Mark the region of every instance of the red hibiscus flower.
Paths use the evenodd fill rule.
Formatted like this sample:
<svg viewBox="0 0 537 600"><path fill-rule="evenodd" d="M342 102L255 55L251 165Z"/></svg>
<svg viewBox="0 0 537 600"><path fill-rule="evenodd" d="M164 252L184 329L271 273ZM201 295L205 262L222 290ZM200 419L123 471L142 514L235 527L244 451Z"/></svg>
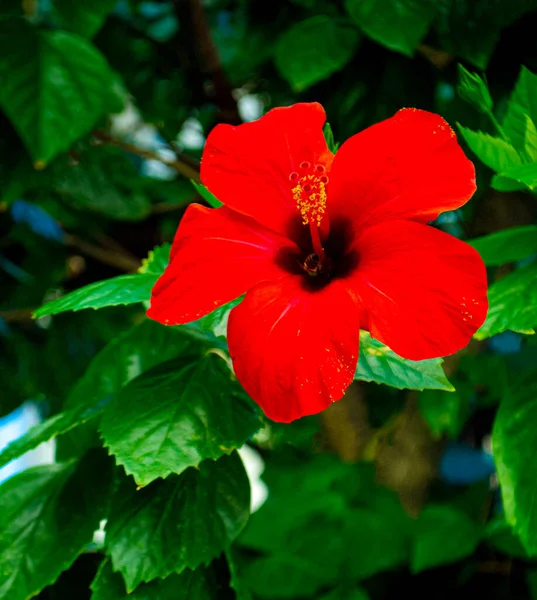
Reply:
<svg viewBox="0 0 537 600"><path fill-rule="evenodd" d="M170 265L154 287L148 316L164 324L175 325L193 321L246 292L244 300L230 312L227 343L238 380L271 420L286 422L319 412L340 398L353 379L357 362L360 327L404 358L418 360L449 355L464 347L485 319L487 308L485 267L477 252L461 241L427 225L441 213L465 205L476 189L474 168L457 143L454 132L441 117L421 110L405 109L349 139L334 156L327 147L322 130L326 115L321 105L314 103L274 109L257 121L235 127L219 124L209 136L204 151L200 175L204 185L226 205L213 210L193 203L181 221L172 249Z"/></svg>

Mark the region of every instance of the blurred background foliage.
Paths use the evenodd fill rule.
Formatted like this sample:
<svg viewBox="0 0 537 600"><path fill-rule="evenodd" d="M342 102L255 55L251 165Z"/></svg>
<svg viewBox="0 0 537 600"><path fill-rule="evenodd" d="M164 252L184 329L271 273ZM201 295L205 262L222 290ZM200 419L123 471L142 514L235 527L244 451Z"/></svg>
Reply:
<svg viewBox="0 0 537 600"><path fill-rule="evenodd" d="M537 322L537 1L531 0L113 0L0 0L0 418L0 467L52 443L56 462L42 452L17 468L45 461L8 479L0 486L0 599L149 600L263 599L382 600L394 597L537 599L537 344L532 334ZM491 282L489 317L468 348L444 361L406 362L363 333L356 380L344 399L319 416L284 425L266 422L229 375L226 359L225 327L229 306L177 332L144 320L144 307L152 285L167 263L170 242L186 206L195 201L215 206L215 200L199 183L199 161L206 136L216 124L249 122L273 107L314 100L324 104L336 143L408 105L437 112L451 123L476 167L479 188L473 200L460 210L442 215L434 225L472 243L486 260ZM32 407L37 426L7 446L7 425ZM235 450L248 440L241 452L252 487L251 517L247 475ZM193 427L188 410L204 417Z"/></svg>

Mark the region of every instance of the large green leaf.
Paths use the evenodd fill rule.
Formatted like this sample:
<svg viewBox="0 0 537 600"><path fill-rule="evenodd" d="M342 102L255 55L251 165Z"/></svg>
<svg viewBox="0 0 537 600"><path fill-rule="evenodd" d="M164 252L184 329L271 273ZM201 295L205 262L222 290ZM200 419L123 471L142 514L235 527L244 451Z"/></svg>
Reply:
<svg viewBox="0 0 537 600"><path fill-rule="evenodd" d="M144 486L160 477L164 478L173 473L180 473L190 466L194 466L209 458L214 459L240 446L261 427L260 410L247 396L232 375L226 362L217 354L210 352L202 358L197 355L187 356L161 364L140 376L124 388L106 409L101 424L101 431L104 442L119 464L124 465L126 472L133 475L138 484Z"/></svg>
<svg viewBox="0 0 537 600"><path fill-rule="evenodd" d="M398 356L386 346L374 339L366 332L360 332L360 350L355 379L384 384L401 389L414 389L418 390L431 389L453 391L453 387L447 379L442 367L442 359L435 359L419 361L412 361Z"/></svg>
<svg viewBox="0 0 537 600"><path fill-rule="evenodd" d="M163 579L157 579L140 585L132 592L128 594L121 574L113 571L110 559L106 559L101 565L95 578L91 585L92 592L92 600L218 600L217 585L211 570L201 567L195 570L185 569L181 574L172 574Z"/></svg>
<svg viewBox="0 0 537 600"><path fill-rule="evenodd" d="M280 36L276 43L275 50L275 62L281 74L290 84L295 91L301 91L326 78L343 68L351 59L357 47L359 36L355 28L326 16L316 16L294 24Z"/></svg>
<svg viewBox="0 0 537 600"><path fill-rule="evenodd" d="M31 468L15 476L0 486L0 531L0 598L8 600L26 600L57 579L61 572L67 569L90 542L101 520L105 518L112 483L113 463L105 454L90 453L80 464L56 464Z"/></svg>
<svg viewBox="0 0 537 600"><path fill-rule="evenodd" d="M89 38L93 37L102 26L107 16L112 10L118 0L93 0L90 2L74 2L70 0L52 0L54 9L59 17L63 26L82 36Z"/></svg>
<svg viewBox="0 0 537 600"><path fill-rule="evenodd" d="M104 397L103 401L90 406L80 406L55 415L41 423L37 424L21 437L10 443L5 449L0 452L0 468L15 459L44 442L49 440L97 417L103 410L109 399Z"/></svg>
<svg viewBox="0 0 537 600"><path fill-rule="evenodd" d="M107 525L107 552L111 557L114 570L122 572L129 593L141 583L180 572L187 568L195 569L203 564L207 565L214 558L227 549L243 528L249 516L250 495L248 479L240 458L236 452L228 456L223 456L216 462L209 460L201 464L199 468L191 468L178 475L174 475L138 490L130 477L125 477L114 495L111 512Z"/></svg>
<svg viewBox="0 0 537 600"><path fill-rule="evenodd" d="M537 505L535 501L537 494L537 479L535 475L537 467L536 441L537 405L537 381L534 373L503 398L498 411L493 430L493 451L501 488L506 520L518 535L527 553L531 555L537 554Z"/></svg>
<svg viewBox="0 0 537 600"><path fill-rule="evenodd" d="M537 189L537 162L533 162L529 163L516 165L503 170L502 174L495 177L492 182L492 186L500 191L506 191L504 183L505 179L522 184L523 187L533 191Z"/></svg>
<svg viewBox="0 0 537 600"><path fill-rule="evenodd" d="M459 131L470 148L484 164L496 172L501 173L523 163L515 148L508 142L498 137L494 137L486 133L479 131L473 131L458 124Z"/></svg>
<svg viewBox="0 0 537 600"><path fill-rule="evenodd" d="M81 38L63 31L42 30L21 19L9 19L0 22L0 105L15 126L37 166L43 166L59 153L68 150L72 143L90 130L101 116L118 110L117 99L111 87L114 78L106 61L96 48Z"/></svg>
<svg viewBox="0 0 537 600"><path fill-rule="evenodd" d="M499 266L507 263L521 260L530 255L537 253L537 225L527 225L529 226L515 227L507 229L468 241L480 254L487 266Z"/></svg>
<svg viewBox="0 0 537 600"><path fill-rule="evenodd" d="M151 290L158 278L164 271L169 260L170 244L165 244L154 248L143 261L137 274L120 276L97 282L71 292L60 298L44 305L34 312L35 318L67 311L75 311L90 308L97 309L109 306L124 305L141 302L149 301Z"/></svg>
<svg viewBox="0 0 537 600"><path fill-rule="evenodd" d="M348 12L357 24L368 36L392 50L411 56L425 35L434 17L434 4L428 0L346 0L345 4Z"/></svg>
<svg viewBox="0 0 537 600"><path fill-rule="evenodd" d="M66 402L67 407L88 406L95 405L119 392L127 383L158 364L184 354L191 355L200 351L200 342L180 329L163 326L153 321L146 319L140 324L127 331L113 340L93 359L84 375L72 390Z"/></svg>
<svg viewBox="0 0 537 600"><path fill-rule="evenodd" d="M149 300L151 291L158 277L152 274L133 274L129 275L123 275L94 283L69 293L38 308L34 313L34 318L39 318L48 315L58 314L67 311L76 311L90 308L97 309L112 306L133 304Z"/></svg>
<svg viewBox="0 0 537 600"><path fill-rule="evenodd" d="M489 309L486 321L475 335L478 340L482 340L507 330L523 333L533 333L533 329L537 324L537 263L533 263L513 272L490 286L488 295L489 299Z"/></svg>
<svg viewBox="0 0 537 600"><path fill-rule="evenodd" d="M532 73L526 68L522 66L515 88L510 98L506 114L503 123L503 127L506 133L515 147L521 152L526 146L527 118L529 117L533 123L537 123L537 76Z"/></svg>
<svg viewBox="0 0 537 600"><path fill-rule="evenodd" d="M422 511L416 524L414 541L412 547L411 569L415 573L449 563L455 562L464 558L473 553L480 541L482 533L481 528L476 524L464 513L450 506L434 505L428 505Z"/></svg>
<svg viewBox="0 0 537 600"><path fill-rule="evenodd" d="M134 327L110 342L92 361L84 374L71 391L65 403L66 409L74 409L78 411L90 410L94 407L103 405L131 380L158 364L184 354L191 355L196 352L201 352L202 343L181 329L163 326L151 320L144 320L141 324ZM78 454L97 440L97 423L93 421L62 437L58 451Z"/></svg>

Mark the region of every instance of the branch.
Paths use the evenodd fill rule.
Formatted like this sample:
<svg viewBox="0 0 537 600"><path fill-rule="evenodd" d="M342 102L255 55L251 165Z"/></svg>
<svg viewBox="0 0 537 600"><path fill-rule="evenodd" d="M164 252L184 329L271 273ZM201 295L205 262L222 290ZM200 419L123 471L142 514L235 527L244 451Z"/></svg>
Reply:
<svg viewBox="0 0 537 600"><path fill-rule="evenodd" d="M95 259L100 262L114 267L121 271L130 272L135 272L142 262L136 257L125 251L121 251L118 249L112 250L101 247L84 240L73 234L65 234L65 241L66 245L75 248L85 255Z"/></svg>
<svg viewBox="0 0 537 600"><path fill-rule="evenodd" d="M92 132L93 137L101 143L115 146L120 148L129 153L148 159L158 161L167 166L172 168L182 175L199 183L200 181L199 166L195 167L191 166L191 161L182 160L180 156L173 160L166 159L154 152L144 149L125 141L114 137L103 131L100 130Z"/></svg>
<svg viewBox="0 0 537 600"><path fill-rule="evenodd" d="M236 125L241 122L236 101L233 96L232 89L223 70L219 54L208 24L202 0L173 0L176 13L179 22L184 22L186 16L192 25L191 30L194 35L190 42L195 46L195 53L199 67L198 71L206 74L210 77L212 84L212 94L208 92L205 86L205 94L213 100L220 110L222 121Z"/></svg>

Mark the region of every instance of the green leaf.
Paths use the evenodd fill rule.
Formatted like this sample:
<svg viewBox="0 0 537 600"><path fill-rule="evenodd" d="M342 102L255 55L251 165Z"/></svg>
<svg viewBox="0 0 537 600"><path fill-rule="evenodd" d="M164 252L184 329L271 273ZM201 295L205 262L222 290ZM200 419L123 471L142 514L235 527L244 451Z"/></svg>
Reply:
<svg viewBox="0 0 537 600"><path fill-rule="evenodd" d="M151 204L149 199L142 188L141 180L132 161L119 149L99 146L83 150L77 158L77 163L73 165L61 164L60 159L50 166L53 190L60 194L65 203L75 208L101 214L113 219L134 221L145 218L150 212Z"/></svg>
<svg viewBox="0 0 537 600"><path fill-rule="evenodd" d="M487 266L499 266L511 262L515 262L523 259L530 255L537 253L537 225L527 225L529 226L514 227L474 239L468 241L480 254Z"/></svg>
<svg viewBox="0 0 537 600"><path fill-rule="evenodd" d="M497 174L492 178L491 183L491 187L496 190L503 192L511 192L527 190L527 187L523 184L515 180L500 174Z"/></svg>
<svg viewBox="0 0 537 600"><path fill-rule="evenodd" d="M530 72L526 67L522 66L518 79L513 92L509 100L506 114L502 124L505 132L508 136L515 147L520 151L524 150L526 146L527 118L529 118L533 123L537 123L537 76Z"/></svg>
<svg viewBox="0 0 537 600"><path fill-rule="evenodd" d="M537 162L534 162L513 166L503 171L501 176L517 182L523 184L523 186L533 191L537 188ZM498 181L495 178L492 183L493 187L497 185Z"/></svg>
<svg viewBox="0 0 537 600"><path fill-rule="evenodd" d="M345 570L353 579L362 580L383 571L393 569L403 564L408 560L408 533L410 524L405 515L400 518L394 518L383 510L381 506L370 509L354 509L345 519L345 530L348 541L347 561Z"/></svg>
<svg viewBox="0 0 537 600"><path fill-rule="evenodd" d="M442 367L443 359L435 359L419 361L411 361L398 356L386 346L374 339L366 332L360 332L360 350L355 379L385 384L400 389L414 389L418 390L431 389L453 391L454 389L447 379Z"/></svg>
<svg viewBox="0 0 537 600"><path fill-rule="evenodd" d="M244 296L240 296L240 297L223 305L202 318L198 322L202 331L210 331L217 337L221 336L226 338L227 332L227 324L231 310L243 300Z"/></svg>
<svg viewBox="0 0 537 600"><path fill-rule="evenodd" d="M523 333L534 333L533 329L537 324L537 263L533 263L517 270L491 285L488 292L489 308L486 321L475 335L476 339L482 340L507 330Z"/></svg>
<svg viewBox="0 0 537 600"><path fill-rule="evenodd" d="M79 2L73 2L70 0L52 0L53 7L60 18L61 22L63 28L67 28L84 37L92 38L102 26L107 16L112 10L117 2L117 0L93 0L87 3Z"/></svg>
<svg viewBox="0 0 537 600"><path fill-rule="evenodd" d="M333 132L331 126L327 121L323 127L323 132L326 142L328 149L334 154L336 153L339 146L339 144L335 141Z"/></svg>
<svg viewBox="0 0 537 600"><path fill-rule="evenodd" d="M35 319L48 315L57 314L68 311L76 311L90 308L97 309L112 306L133 304L149 300L151 291L158 278L152 274L133 274L129 275L123 275L94 283L69 293L38 308L33 315Z"/></svg>
<svg viewBox="0 0 537 600"><path fill-rule="evenodd" d="M202 564L206 565L228 548L246 524L249 515L250 495L248 479L240 458L236 452L217 461L206 461L197 468L191 468L179 475L174 475L138 490L130 478L125 477L113 497L111 513L106 528L107 552L112 558L113 569L122 573L129 593L141 583L180 572L187 568L195 569Z"/></svg>
<svg viewBox="0 0 537 600"><path fill-rule="evenodd" d="M327 16L319 15L294 24L277 39L274 56L276 65L280 73L289 83L295 92L299 92L328 77L343 68L352 58L358 45L359 35L356 29Z"/></svg>
<svg viewBox="0 0 537 600"><path fill-rule="evenodd" d="M249 589L259 598L293 598L297 596L310 598L323 586L334 585L340 580L345 554L345 542L341 534L342 524L322 514L306 522L294 536L290 536L277 552L255 559L247 564L242 571L242 576Z"/></svg>
<svg viewBox="0 0 537 600"><path fill-rule="evenodd" d="M485 539L488 545L498 551L512 557L524 560L528 560L528 554L525 550L519 538L510 525L501 518L496 518L486 524L485 535Z"/></svg>
<svg viewBox="0 0 537 600"><path fill-rule="evenodd" d="M185 569L181 574L172 574L163 579L157 579L140 585L132 592L128 594L121 574L113 571L110 559L106 559L100 566L96 576L91 585L92 592L92 600L217 600L218 596L216 582L210 569L201 567L195 570Z"/></svg>
<svg viewBox="0 0 537 600"><path fill-rule="evenodd" d="M478 157L484 164L496 172L502 173L510 168L522 164L521 159L514 147L504 140L480 131L473 131L458 124L459 130L469 147Z"/></svg>
<svg viewBox="0 0 537 600"><path fill-rule="evenodd" d="M537 420L537 383L534 373L503 398L495 420L492 437L494 457L501 489L506 521L510 524L518 535L527 553L534 556L537 552L537 539L535 535L537 524L537 505L535 501L537 494L537 480L534 473L537 467L535 448L536 443L535 424Z"/></svg>
<svg viewBox="0 0 537 600"><path fill-rule="evenodd" d="M189 335L181 328L167 327L147 319L141 323L112 340L92 361L84 374L71 391L65 404L65 408L82 410L101 405L120 391L128 382L154 366L178 356L185 354L191 355L196 352L201 352L202 342ZM97 442L97 426L94 420L61 438L58 452L65 450L77 455L88 447Z"/></svg>
<svg viewBox="0 0 537 600"><path fill-rule="evenodd" d="M463 65L458 64L459 82L457 90L461 98L474 106L479 111L487 114L491 114L493 110L493 102L489 92L487 84L484 79L475 73L471 73L465 69Z"/></svg>
<svg viewBox="0 0 537 600"><path fill-rule="evenodd" d="M411 56L427 32L435 13L433 3L428 0L346 0L345 5L348 12L359 27L372 39L392 50Z"/></svg>
<svg viewBox="0 0 537 600"><path fill-rule="evenodd" d="M247 588L238 571L237 565L232 547L225 552L226 558L230 574L230 586L235 592L235 600L252 600L252 596Z"/></svg>
<svg viewBox="0 0 537 600"><path fill-rule="evenodd" d="M60 413L32 427L29 431L19 438L10 443L7 447L0 452L0 467L21 456L25 453L43 443L78 426L95 418L102 412L109 399L107 397L101 402L89 407L82 406Z"/></svg>
<svg viewBox="0 0 537 600"><path fill-rule="evenodd" d="M91 453L78 464L56 464L31 468L10 479L0 487L0 530L0 598L8 600L26 600L54 582L63 570L67 570L77 557L91 541L100 521L105 518L112 482L113 462L103 454Z"/></svg>
<svg viewBox="0 0 537 600"><path fill-rule="evenodd" d="M336 584L344 577L354 580L361 580L383 571L394 568L404 563L408 556L406 531L402 530L378 510L359 508L348 510L338 519L328 517L337 514L328 508L316 516L301 520L300 525L271 553L249 563L243 571L243 577L250 589L260 598L278 598L311 597L322 587ZM271 522L276 526L277 520Z"/></svg>
<svg viewBox="0 0 537 600"><path fill-rule="evenodd" d="M96 48L84 40L64 31L42 30L21 19L8 19L0 22L0 105L15 126L37 166L42 167L59 153L68 150L73 142L89 131L100 117L117 109L117 100L110 86L114 77L105 59Z"/></svg>
<svg viewBox="0 0 537 600"><path fill-rule="evenodd" d="M149 254L147 258L143 259L141 267L138 270L139 273L154 275L160 277L168 265L170 257L171 244L167 243L160 246L155 247Z"/></svg>
<svg viewBox="0 0 537 600"><path fill-rule="evenodd" d="M529 116L525 114L525 121L526 129L525 127L524 149L524 153L527 159L531 162L537 162L537 129L535 124Z"/></svg>
<svg viewBox="0 0 537 600"><path fill-rule="evenodd" d="M201 343L181 329L167 327L147 319L140 324L114 339L93 359L85 373L72 390L66 402L67 407L72 408L81 406L90 407L98 404L105 399L117 394L127 383L158 364L184 354L191 355L200 351Z"/></svg>
<svg viewBox="0 0 537 600"><path fill-rule="evenodd" d="M411 520L404 512L397 497L392 493L374 483L374 468L369 464L361 463L357 465L345 464L331 456L317 455L312 458L290 461L288 455L284 455L285 463L268 457L263 477L269 488L268 498L261 508L253 514L247 527L238 540L238 544L256 551L254 555L264 554L263 558L253 561L242 574L251 590L261 597L311 597L320 586L334 585L344 577L352 580L365 578L375 573L400 564L408 554L407 550ZM296 483L300 479L300 488Z"/></svg>
<svg viewBox="0 0 537 600"><path fill-rule="evenodd" d="M433 0L437 15L435 21L435 27L442 49L450 53L464 58L480 69L485 70L488 62L500 38L501 30L513 23L522 16L525 12L534 11L535 7L533 0L516 0L512 2L506 2L502 0Z"/></svg>
<svg viewBox="0 0 537 600"><path fill-rule="evenodd" d="M321 596L318 600L369 600L370 598L365 589L361 587L353 587L351 588L347 585L343 585L330 592Z"/></svg>
<svg viewBox="0 0 537 600"><path fill-rule="evenodd" d="M224 204L218 200L204 185L193 180L190 180L192 184L200 196L213 208L218 208Z"/></svg>
<svg viewBox="0 0 537 600"><path fill-rule="evenodd" d="M411 566L412 573L416 573L460 560L472 554L481 540L481 529L464 513L450 506L434 505L428 505L422 510L415 527L415 536L412 549Z"/></svg>
<svg viewBox="0 0 537 600"><path fill-rule="evenodd" d="M422 415L427 422L433 435L438 438L445 434L454 439L461 431L470 413L470 402L473 390L471 386L466 387L461 383L459 383L455 392L449 392L433 390L427 390L421 393L418 398L420 411Z"/></svg>
<svg viewBox="0 0 537 600"><path fill-rule="evenodd" d="M139 485L144 486L160 477L164 478L173 473L180 473L189 467L198 465L207 458L215 459L241 445L261 427L261 417L259 409L246 395L231 373L225 361L217 354L210 352L202 358L196 355L181 358L161 364L140 376L125 387L107 408L101 423L101 432L105 444L128 474L132 474Z"/></svg>

